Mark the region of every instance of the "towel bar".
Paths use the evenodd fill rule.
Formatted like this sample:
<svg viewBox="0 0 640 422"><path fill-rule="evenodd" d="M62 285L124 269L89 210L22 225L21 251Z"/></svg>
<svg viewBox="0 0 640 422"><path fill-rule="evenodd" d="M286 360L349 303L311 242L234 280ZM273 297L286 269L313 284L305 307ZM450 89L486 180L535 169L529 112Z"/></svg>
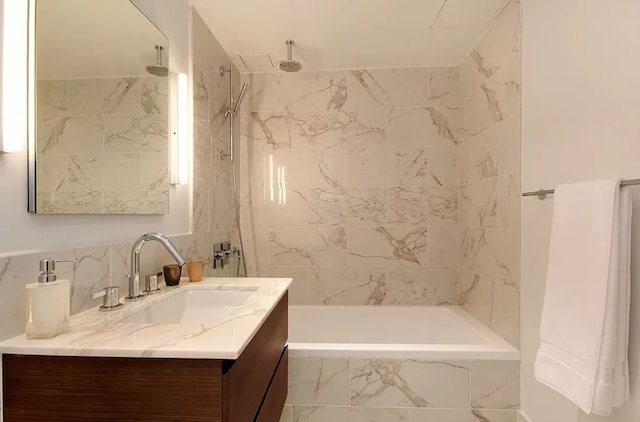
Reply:
<svg viewBox="0 0 640 422"><path fill-rule="evenodd" d="M537 191L533 191L522 193L522 197L535 196L539 197L537 198L541 200L545 200L547 195L554 194L555 190L553 189L541 189ZM640 179L632 179L628 180L624 180L621 182L621 186L640 185Z"/></svg>

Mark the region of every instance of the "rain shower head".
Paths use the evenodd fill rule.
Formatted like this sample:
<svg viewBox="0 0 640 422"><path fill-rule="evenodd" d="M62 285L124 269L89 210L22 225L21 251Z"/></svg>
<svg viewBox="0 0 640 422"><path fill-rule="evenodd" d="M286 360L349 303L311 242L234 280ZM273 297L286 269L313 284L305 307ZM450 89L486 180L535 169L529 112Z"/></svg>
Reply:
<svg viewBox="0 0 640 422"><path fill-rule="evenodd" d="M164 47L160 45L155 45L156 52L157 58L157 65L150 65L146 67L147 72L153 75L161 77L166 77L168 74L168 68L162 65L162 54Z"/></svg>
<svg viewBox="0 0 640 422"><path fill-rule="evenodd" d="M287 60L280 61L277 65L280 70L287 72L297 72L301 70L303 66L299 62L292 60L292 47L294 43L293 39L289 39L285 41L288 51Z"/></svg>

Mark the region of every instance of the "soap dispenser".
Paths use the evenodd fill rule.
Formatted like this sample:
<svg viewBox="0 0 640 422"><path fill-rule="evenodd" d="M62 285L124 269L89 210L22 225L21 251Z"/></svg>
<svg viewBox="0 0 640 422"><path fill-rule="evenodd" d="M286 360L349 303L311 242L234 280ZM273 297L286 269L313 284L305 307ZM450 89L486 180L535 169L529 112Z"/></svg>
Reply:
<svg viewBox="0 0 640 422"><path fill-rule="evenodd" d="M69 326L70 302L70 280L58 280L55 271L56 263L75 263L77 260L66 261L51 259L42 259L39 263L40 274L37 282L26 284L27 301L26 308L27 312L26 337L32 339L52 338L68 330Z"/></svg>

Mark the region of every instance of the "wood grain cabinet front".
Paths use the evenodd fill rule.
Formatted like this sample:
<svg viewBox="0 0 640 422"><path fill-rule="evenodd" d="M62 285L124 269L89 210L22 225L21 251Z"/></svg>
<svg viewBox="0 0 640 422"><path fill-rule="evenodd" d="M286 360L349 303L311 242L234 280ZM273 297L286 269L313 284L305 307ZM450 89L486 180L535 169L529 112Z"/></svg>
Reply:
<svg viewBox="0 0 640 422"><path fill-rule="evenodd" d="M237 360L203 359L92 357L24 355L2 354L3 422L149 421L212 422L278 422L287 392L287 369L288 297L284 295Z"/></svg>

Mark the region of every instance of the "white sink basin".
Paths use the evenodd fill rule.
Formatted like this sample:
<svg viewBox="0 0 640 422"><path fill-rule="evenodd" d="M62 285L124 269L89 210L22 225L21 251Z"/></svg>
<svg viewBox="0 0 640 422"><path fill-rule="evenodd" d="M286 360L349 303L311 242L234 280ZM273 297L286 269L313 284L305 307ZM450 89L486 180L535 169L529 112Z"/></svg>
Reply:
<svg viewBox="0 0 640 422"><path fill-rule="evenodd" d="M198 288L179 292L147 307L123 319L120 323L144 323L167 324L194 323L213 323L222 321L235 313L239 307L258 289L231 289L227 290L221 289L204 289Z"/></svg>

